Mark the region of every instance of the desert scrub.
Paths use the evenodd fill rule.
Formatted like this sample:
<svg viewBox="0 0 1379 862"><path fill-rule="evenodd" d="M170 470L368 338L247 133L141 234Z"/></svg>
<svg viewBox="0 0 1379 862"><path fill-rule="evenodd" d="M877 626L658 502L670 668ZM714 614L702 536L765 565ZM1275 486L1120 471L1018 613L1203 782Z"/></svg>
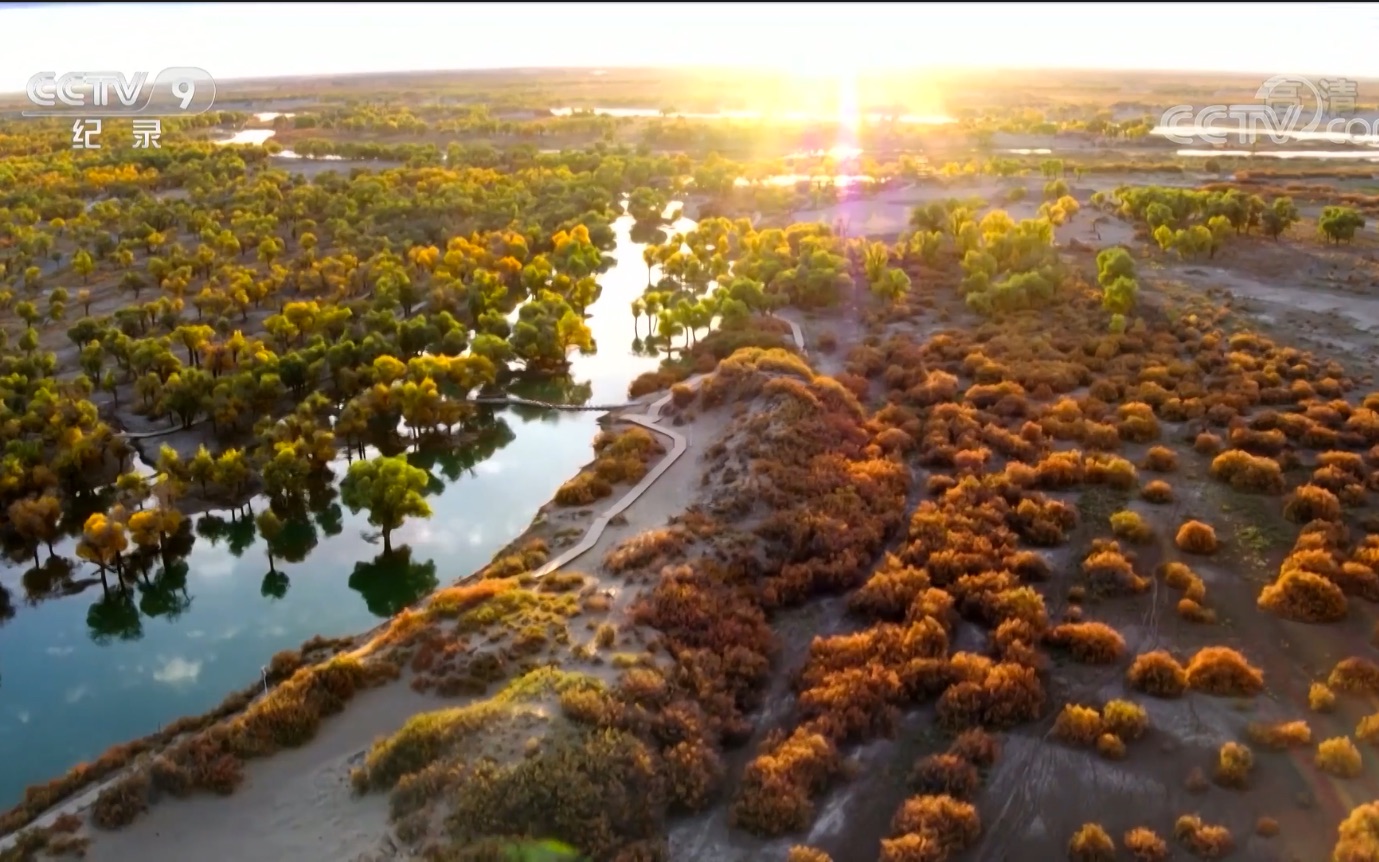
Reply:
<svg viewBox="0 0 1379 862"><path fill-rule="evenodd" d="M1104 733L1097 739L1096 748L1100 756L1109 760L1123 760L1127 752L1125 742L1119 737L1110 733Z"/></svg>
<svg viewBox="0 0 1379 862"><path fill-rule="evenodd" d="M1277 578L1261 590L1257 603L1260 608L1282 618L1300 622L1317 624L1341 621L1348 615L1348 602L1342 590L1331 580L1319 574L1291 565L1293 557L1285 560Z"/></svg>
<svg viewBox="0 0 1379 862"><path fill-rule="evenodd" d="M1253 666L1237 651L1224 647L1207 647L1202 649L1191 659L1186 668L1187 686L1202 693L1224 697L1252 697L1263 691L1263 673Z"/></svg>
<svg viewBox="0 0 1379 862"><path fill-rule="evenodd" d="M500 579L517 577L540 567L549 560L549 547L543 539L531 538L514 543L494 556L493 560L480 572L480 577L485 579L494 578Z"/></svg>
<svg viewBox="0 0 1379 862"><path fill-rule="evenodd" d="M1341 505L1335 494L1325 488L1312 484L1298 486L1286 500L1283 511L1286 519L1295 524L1306 524L1315 520L1334 522L1341 519Z"/></svg>
<svg viewBox="0 0 1379 862"><path fill-rule="evenodd" d="M1371 745L1379 745L1379 713L1374 713L1361 718L1357 725L1355 733L1356 739Z"/></svg>
<svg viewBox="0 0 1379 862"><path fill-rule="evenodd" d="M1141 496L1145 501L1155 504L1166 504L1173 501L1174 495L1171 485L1167 482L1162 480L1152 480L1144 485L1141 492Z"/></svg>
<svg viewBox="0 0 1379 862"><path fill-rule="evenodd" d="M1255 829L1255 834L1261 837L1270 838L1277 836L1280 831L1280 826L1277 820L1273 818L1265 816L1257 818Z"/></svg>
<svg viewBox="0 0 1379 862"><path fill-rule="evenodd" d="M1049 632L1048 639L1051 644L1067 651L1077 661L1087 664L1113 664L1124 654L1125 641L1116 630L1102 623L1095 622L1062 623Z"/></svg>
<svg viewBox="0 0 1379 862"><path fill-rule="evenodd" d="M967 760L954 754L936 754L921 758L915 765L911 773L908 786L912 792L921 795L946 795L961 800L969 799L980 786L980 776L975 766Z"/></svg>
<svg viewBox="0 0 1379 862"><path fill-rule="evenodd" d="M1164 564L1160 570L1160 574L1168 586L1183 592L1183 598L1198 602L1205 600L1206 594L1205 585L1199 576L1187 565L1181 562L1173 561Z"/></svg>
<svg viewBox="0 0 1379 862"><path fill-rule="evenodd" d="M594 442L595 459L591 465L561 486L554 498L556 503L563 506L585 506L611 495L613 486L622 483L635 483L645 475L651 460L664 454L665 450L652 433L640 426L624 430L600 432Z"/></svg>
<svg viewBox="0 0 1379 862"><path fill-rule="evenodd" d="M1297 720L1287 722L1269 723L1253 722L1246 726L1246 737L1252 744L1269 750L1280 751L1309 745L1312 737L1310 728L1305 721Z"/></svg>
<svg viewBox="0 0 1379 862"><path fill-rule="evenodd" d="M1361 752L1348 737L1337 737L1322 741L1317 748L1314 762L1318 769L1325 773L1341 778L1349 779L1359 777L1363 768Z"/></svg>
<svg viewBox="0 0 1379 862"><path fill-rule="evenodd" d="M958 855L975 843L981 832L981 822L975 807L970 804L946 795L913 796L904 802L893 819L892 836L917 835L929 838L942 853L931 858L940 859Z"/></svg>
<svg viewBox="0 0 1379 862"><path fill-rule="evenodd" d="M1115 843L1110 836L1099 824L1087 823L1080 827L1074 834L1069 842L1068 855L1070 862L1114 862L1116 855Z"/></svg>
<svg viewBox="0 0 1379 862"><path fill-rule="evenodd" d="M568 619L581 612L579 599L573 594L553 594L518 588L511 588L496 592L485 601L475 604L458 614L455 625L456 633L482 633L499 624L506 630L516 632L532 626L547 627L563 630Z"/></svg>
<svg viewBox="0 0 1379 862"><path fill-rule="evenodd" d="M1145 544L1153 538L1153 530L1140 514L1130 510L1122 510L1111 515L1109 520L1112 532L1117 537L1138 544Z"/></svg>
<svg viewBox="0 0 1379 862"><path fill-rule="evenodd" d="M1309 708L1313 711L1319 713L1328 713L1334 710L1336 702L1336 695L1332 689L1323 683L1314 682L1309 686L1308 698Z"/></svg>
<svg viewBox="0 0 1379 862"><path fill-rule="evenodd" d="M1188 678L1186 670L1172 655L1165 651L1160 650L1138 655L1127 672L1127 681L1132 688L1155 697L1166 698L1178 698L1185 692L1188 686Z"/></svg>
<svg viewBox="0 0 1379 862"><path fill-rule="evenodd" d="M991 768L1000 755L1000 740L982 728L974 728L960 732L948 749L948 753L961 758L981 769Z"/></svg>
<svg viewBox="0 0 1379 862"><path fill-rule="evenodd" d="M789 849L785 862L832 862L831 858L827 853L812 847L797 845Z"/></svg>
<svg viewBox="0 0 1379 862"><path fill-rule="evenodd" d="M1202 859L1213 860L1224 858L1234 849L1234 838L1225 826L1204 823L1198 815L1183 815L1177 819L1174 829L1174 837L1190 853Z"/></svg>
<svg viewBox="0 0 1379 862"><path fill-rule="evenodd" d="M1189 622L1200 624L1214 624L1217 619L1215 611L1204 607L1196 601L1186 597L1179 600L1176 606L1176 611L1180 617Z"/></svg>
<svg viewBox="0 0 1379 862"><path fill-rule="evenodd" d="M1065 742L1078 745L1092 745L1103 733L1102 717L1095 709L1074 704L1065 704L1054 723L1053 732L1055 737Z"/></svg>
<svg viewBox="0 0 1379 862"><path fill-rule="evenodd" d="M1210 476L1226 483L1235 490L1243 493L1280 494L1286 489L1285 480L1279 463L1271 458L1253 455L1240 449L1233 449L1221 453L1213 459L1210 469Z"/></svg>
<svg viewBox="0 0 1379 862"><path fill-rule="evenodd" d="M514 579L503 579L491 578L449 587L436 592L427 606L427 615L438 618L454 618L500 594L516 587L518 582Z"/></svg>
<svg viewBox="0 0 1379 862"><path fill-rule="evenodd" d="M1219 750L1214 775L1215 782L1220 786L1237 789L1243 789L1247 786L1254 763L1253 754L1247 746L1234 742L1225 742Z"/></svg>
<svg viewBox="0 0 1379 862"><path fill-rule="evenodd" d="M1108 702L1102 707L1101 717L1103 730L1127 742L1134 741L1142 737L1149 727L1147 712L1139 705L1129 701L1117 699Z"/></svg>
<svg viewBox="0 0 1379 862"><path fill-rule="evenodd" d="M1180 526L1175 537L1175 544L1181 550L1187 553L1203 555L1209 555L1216 552L1218 545L1214 530L1210 525L1194 520L1189 520Z"/></svg>
<svg viewBox="0 0 1379 862"><path fill-rule="evenodd" d="M619 574L629 570L653 567L657 564L666 562L683 551L690 540L689 531L678 526L645 531L625 540L609 551L604 560L605 567L611 574Z"/></svg>
<svg viewBox="0 0 1379 862"><path fill-rule="evenodd" d="M1164 446L1154 446L1148 450L1143 466L1147 471L1165 473L1175 471L1178 465L1178 455L1171 449Z"/></svg>
<svg viewBox="0 0 1379 862"><path fill-rule="evenodd" d="M1138 827L1127 831L1123 837L1122 842L1126 850L1136 862L1160 862L1168 857L1168 848L1165 840L1152 830L1144 827Z"/></svg>
<svg viewBox="0 0 1379 862"><path fill-rule="evenodd" d="M1143 592L1148 588L1148 582L1134 571L1132 562L1124 553L1117 542L1100 539L1095 539L1081 566L1082 573L1091 589L1101 595L1131 595Z"/></svg>
<svg viewBox="0 0 1379 862"><path fill-rule="evenodd" d="M1369 802L1355 807L1340 824L1338 830L1338 839L1333 852L1333 862L1369 862L1379 857L1379 802Z"/></svg>
<svg viewBox="0 0 1379 862"><path fill-rule="evenodd" d="M1327 684L1332 690L1354 694L1379 694L1379 666L1370 660L1358 657L1349 657L1339 661L1328 676Z"/></svg>
<svg viewBox="0 0 1379 862"><path fill-rule="evenodd" d="M128 825L147 810L152 783L144 771L137 771L119 780L100 792L93 804L91 814L93 823L101 829L116 830Z"/></svg>

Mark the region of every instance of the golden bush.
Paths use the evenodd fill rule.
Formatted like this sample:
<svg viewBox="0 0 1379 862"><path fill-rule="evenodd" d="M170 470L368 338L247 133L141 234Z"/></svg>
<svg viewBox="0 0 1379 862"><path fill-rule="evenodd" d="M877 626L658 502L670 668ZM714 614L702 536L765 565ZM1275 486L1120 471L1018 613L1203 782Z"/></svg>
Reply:
<svg viewBox="0 0 1379 862"><path fill-rule="evenodd" d="M1288 722L1268 723L1252 722L1246 726L1246 737L1252 743L1262 748L1278 751L1310 745L1311 739L1311 729L1305 721L1297 720Z"/></svg>
<svg viewBox="0 0 1379 862"><path fill-rule="evenodd" d="M786 862L832 862L831 858L827 853L812 847L797 845L790 848L787 855Z"/></svg>
<svg viewBox="0 0 1379 862"><path fill-rule="evenodd" d="M1183 552L1204 555L1214 554L1218 547L1217 539L1214 530L1210 525L1194 520L1189 520L1180 527L1175 537L1175 544Z"/></svg>
<svg viewBox="0 0 1379 862"><path fill-rule="evenodd" d="M1126 746L1122 739L1111 733L1104 733L1097 739L1096 748L1099 754L1104 758L1110 760L1122 760L1126 754Z"/></svg>
<svg viewBox="0 0 1379 862"><path fill-rule="evenodd" d="M972 763L962 757L952 754L937 754L923 757L915 764L909 779L909 786L912 792L922 795L946 795L958 799L969 799L980 786L980 775Z"/></svg>
<svg viewBox="0 0 1379 862"><path fill-rule="evenodd" d="M1263 673L1251 665L1238 651L1225 647L1205 647L1191 659L1186 668L1188 686L1194 690L1213 695L1227 697L1251 697L1263 690Z"/></svg>
<svg viewBox="0 0 1379 862"><path fill-rule="evenodd" d="M1081 745L1090 745L1096 742L1103 732L1102 716L1095 709L1075 704L1065 704L1055 721L1053 733L1056 738L1069 743Z"/></svg>
<svg viewBox="0 0 1379 862"><path fill-rule="evenodd" d="M1214 458L1210 468L1211 476L1228 484L1235 490L1248 493L1282 494L1286 487L1285 478L1278 462L1272 458L1254 455L1241 449L1232 449L1221 453Z"/></svg>
<svg viewBox="0 0 1379 862"><path fill-rule="evenodd" d="M1379 802L1368 802L1353 809L1341 823L1338 828L1338 838L1332 856L1333 862L1372 862L1379 857Z"/></svg>
<svg viewBox="0 0 1379 862"><path fill-rule="evenodd" d="M1154 446L1148 450L1144 463L1144 468L1153 472L1171 472L1177 469L1178 463L1178 456L1172 449L1164 446Z"/></svg>
<svg viewBox="0 0 1379 862"><path fill-rule="evenodd" d="M1123 510L1110 515L1110 526L1114 535L1133 543L1142 544L1151 540L1153 536L1153 530L1140 514L1130 510Z"/></svg>
<svg viewBox="0 0 1379 862"><path fill-rule="evenodd" d="M1144 735L1150 725L1146 711L1139 705L1127 700L1116 699L1108 702L1104 705L1101 712L1102 726L1106 732L1110 733L1127 742L1135 741Z"/></svg>
<svg viewBox="0 0 1379 862"><path fill-rule="evenodd" d="M1187 672L1179 662L1166 651L1160 650L1142 654L1136 657L1127 673L1127 680L1131 687L1150 695L1163 698L1178 698L1185 692L1188 686Z"/></svg>
<svg viewBox="0 0 1379 862"><path fill-rule="evenodd" d="M1099 824L1088 823L1080 827L1070 840L1068 854L1069 862L1115 862L1116 849L1113 840Z"/></svg>
<svg viewBox="0 0 1379 862"><path fill-rule="evenodd" d="M1247 746L1234 742L1226 742L1219 750L1214 775L1215 782L1224 787L1242 789L1247 786L1254 763L1253 754Z"/></svg>
<svg viewBox="0 0 1379 862"><path fill-rule="evenodd" d="M1269 838L1277 836L1281 830L1278 821L1273 818L1265 816L1261 816L1256 820L1255 833L1262 837Z"/></svg>
<svg viewBox="0 0 1379 862"><path fill-rule="evenodd" d="M1310 685L1308 695L1309 707L1312 711L1320 713L1329 713L1334 709L1336 701L1336 695L1326 684L1314 682Z"/></svg>
<svg viewBox="0 0 1379 862"><path fill-rule="evenodd" d="M1087 664L1111 664L1120 659L1125 649L1125 642L1121 635L1111 627L1099 622L1062 623L1049 632L1049 642L1067 651L1075 660Z"/></svg>
<svg viewBox="0 0 1379 862"><path fill-rule="evenodd" d="M1342 590L1333 581L1312 572L1294 568L1285 568L1274 581L1263 588L1257 601L1260 608L1285 619L1314 624L1336 622L1346 618L1348 611L1348 602Z"/></svg>
<svg viewBox="0 0 1379 862"><path fill-rule="evenodd" d="M1318 746L1315 757L1315 763L1318 769L1325 773L1338 777L1347 779L1359 777L1364 769L1360 751L1348 737L1337 737L1322 741Z"/></svg>
<svg viewBox="0 0 1379 862"><path fill-rule="evenodd" d="M1144 827L1138 827L1128 831L1124 834L1122 844L1136 862L1160 862L1168 857L1168 848L1166 842L1156 833L1152 830Z"/></svg>
<svg viewBox="0 0 1379 862"><path fill-rule="evenodd" d="M1182 815L1175 823L1174 836L1190 853L1203 859L1212 860L1220 859L1231 853L1234 848L1234 839L1228 829L1223 826L1204 823L1197 815Z"/></svg>
<svg viewBox="0 0 1379 862"><path fill-rule="evenodd" d="M913 796L904 802L893 820L892 829L894 835L913 834L929 836L948 854L957 855L975 843L980 834L981 826L980 819L974 805L945 795Z"/></svg>
<svg viewBox="0 0 1379 862"><path fill-rule="evenodd" d="M1355 736L1359 741L1374 745L1379 745L1379 712L1362 717L1356 727Z"/></svg>
<svg viewBox="0 0 1379 862"><path fill-rule="evenodd" d="M1152 480L1144 485L1141 492L1141 497L1148 502L1156 504L1165 504L1173 501L1174 495L1172 487L1168 482L1161 480Z"/></svg>
<svg viewBox="0 0 1379 862"><path fill-rule="evenodd" d="M1379 664L1361 657L1349 657L1339 661L1328 677L1327 684L1331 689L1347 693L1379 695Z"/></svg>
<svg viewBox="0 0 1379 862"><path fill-rule="evenodd" d="M1325 488L1312 484L1305 484L1296 488L1286 501L1284 507L1284 516L1293 523L1305 524L1314 520L1339 521L1341 516L1341 505L1335 494Z"/></svg>
<svg viewBox="0 0 1379 862"><path fill-rule="evenodd" d="M990 768L1000 755L1000 742L996 737L983 729L975 728L961 732L949 747L948 753L961 758L979 768Z"/></svg>

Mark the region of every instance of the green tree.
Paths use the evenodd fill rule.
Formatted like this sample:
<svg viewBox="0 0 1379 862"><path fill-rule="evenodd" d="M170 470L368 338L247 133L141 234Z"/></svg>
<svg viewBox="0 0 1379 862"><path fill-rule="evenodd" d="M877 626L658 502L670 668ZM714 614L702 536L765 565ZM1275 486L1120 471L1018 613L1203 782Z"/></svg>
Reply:
<svg viewBox="0 0 1379 862"><path fill-rule="evenodd" d="M341 485L341 499L353 514L366 509L369 514L369 522L381 530L385 554L391 553L390 533L404 523L407 517L429 517L432 512L423 495L430 481L427 472L412 466L402 457L379 456L373 459L352 463Z"/></svg>

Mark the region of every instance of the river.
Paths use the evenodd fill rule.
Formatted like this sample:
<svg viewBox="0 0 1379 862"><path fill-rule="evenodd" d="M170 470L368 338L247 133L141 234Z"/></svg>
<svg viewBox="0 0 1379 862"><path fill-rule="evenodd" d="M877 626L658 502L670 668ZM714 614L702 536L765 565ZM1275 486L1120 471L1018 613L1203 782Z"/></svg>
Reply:
<svg viewBox="0 0 1379 862"><path fill-rule="evenodd" d="M55 777L79 761L92 759L110 745L148 734L179 716L206 712L230 692L254 681L273 653L296 647L313 635L339 636L366 631L404 604L477 569L526 528L539 507L591 457L598 413L496 410L496 452L465 470L465 452L417 462L435 475L431 520L411 520L393 534L394 547L411 546L413 565L384 573L372 565L382 546L366 541L367 515L332 509L276 544L282 546L273 561L277 576L271 576L266 544L252 532L207 521L185 559L185 572L151 569L148 583L133 590L133 605L103 601L99 581L77 594L26 604L23 578L31 563L0 562L0 581L14 598L15 614L0 630L0 807L17 802L26 786ZM632 218L626 215L615 221L617 263L601 275L602 297L590 307L588 322L600 350L593 356L573 356L571 377L592 389L591 404L624 402L631 379L657 365L658 359L631 353L634 325L629 306L647 284L640 244L631 241ZM76 561L74 538L56 544L56 552L77 564L76 579L94 577L94 567ZM669 228L688 231L694 223L684 218ZM256 513L268 504L260 498L252 503Z"/></svg>

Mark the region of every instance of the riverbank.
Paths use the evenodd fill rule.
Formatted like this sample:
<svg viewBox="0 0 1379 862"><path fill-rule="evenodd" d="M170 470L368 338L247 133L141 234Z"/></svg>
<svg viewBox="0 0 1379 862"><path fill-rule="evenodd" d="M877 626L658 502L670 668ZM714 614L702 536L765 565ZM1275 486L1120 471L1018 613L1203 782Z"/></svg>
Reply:
<svg viewBox="0 0 1379 862"><path fill-rule="evenodd" d="M328 860L393 858L398 845L388 829L386 804L377 797L358 799L351 791L348 774L377 735L394 730L411 715L431 709L464 705L465 700L416 691L415 675L403 671L397 681L360 693L341 716L324 722L318 735L307 745L245 764L245 782L229 800L205 796L163 801L125 830L96 833L87 858L112 861L181 860L193 854L210 859L261 857ZM581 608L568 619L569 632L593 630L625 612L634 591L599 562L628 538L663 526L688 508L701 453L722 436L730 418L723 411L703 412L676 409L677 393L642 398L631 406L602 417L604 425L646 429L668 446L637 484L612 497L608 505L573 507L547 503L510 550L543 546L556 555L534 570L532 578L548 577L555 572L583 581ZM411 610L355 638L343 654L364 661L385 661L399 628L449 591L440 590ZM126 770L50 809L32 824L45 829L63 816L86 817L102 791L120 782ZM619 645L628 650L642 647L640 635L632 632ZM688 379L678 393L696 389L706 376ZM792 320L792 334L803 351L804 337ZM0 852L13 846L15 835L0 839ZM140 768L155 755L144 754L134 768ZM494 565L505 565L505 552L500 552ZM482 572L458 582L472 583ZM246 832L245 823L262 826Z"/></svg>

